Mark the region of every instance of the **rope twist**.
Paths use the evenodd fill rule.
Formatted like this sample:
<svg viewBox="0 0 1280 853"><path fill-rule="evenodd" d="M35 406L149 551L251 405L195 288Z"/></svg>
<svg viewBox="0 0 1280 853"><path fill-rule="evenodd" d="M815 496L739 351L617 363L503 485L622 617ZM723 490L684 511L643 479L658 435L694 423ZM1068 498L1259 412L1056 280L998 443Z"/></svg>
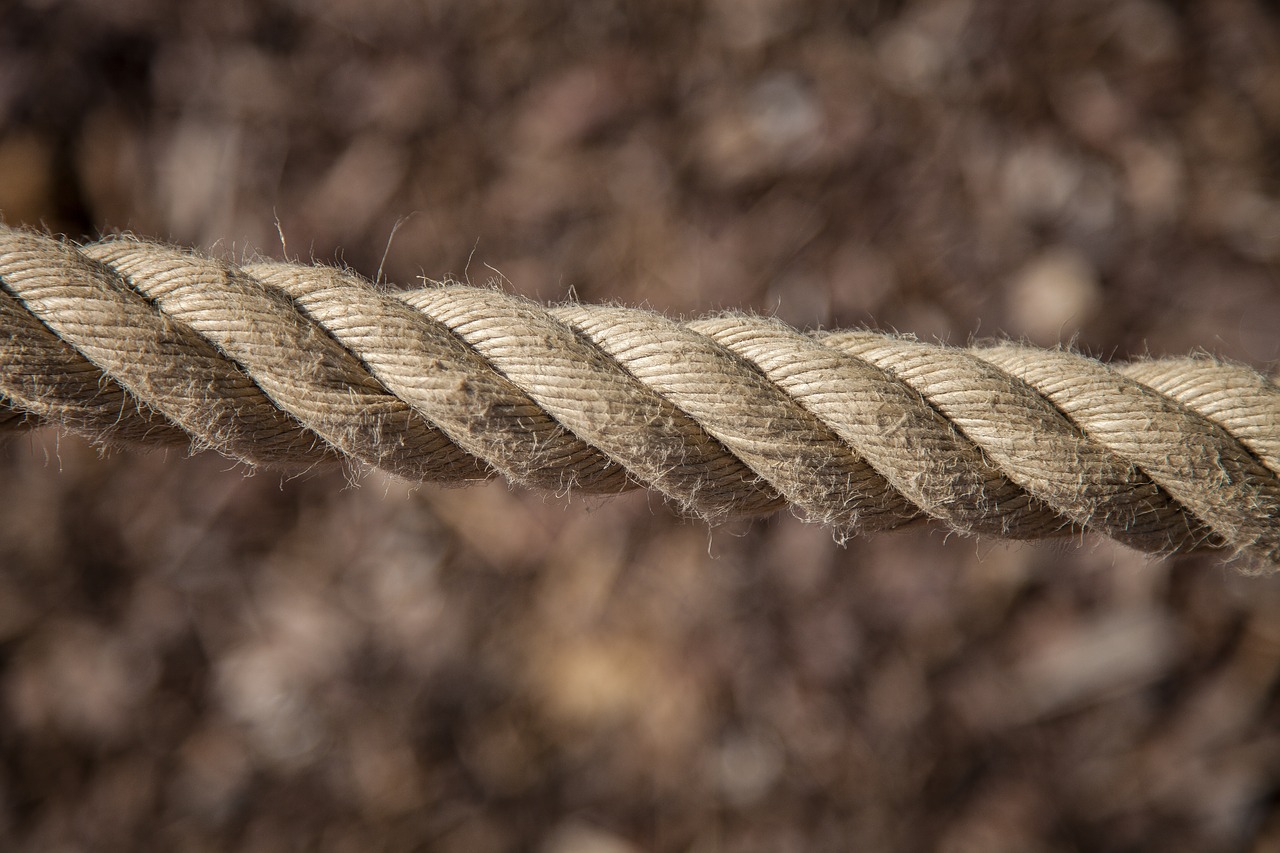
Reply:
<svg viewBox="0 0 1280 853"><path fill-rule="evenodd" d="M1000 342L960 349L865 331L803 333L771 319L732 313L682 323L643 310L576 304L545 307L501 291L450 284L392 293L341 270L276 261L235 265L157 243L115 238L81 246L0 225L0 433L53 423L107 445L210 448L251 465L301 470L351 460L412 480L459 483L502 476L513 482L562 492L615 493L640 486L658 490L683 511L711 520L767 514L787 506L844 534L936 521L959 532L1036 540L1095 531L1156 555L1227 548L1259 566L1280 563L1280 388L1250 368L1201 356L1107 365L1075 353Z"/></svg>

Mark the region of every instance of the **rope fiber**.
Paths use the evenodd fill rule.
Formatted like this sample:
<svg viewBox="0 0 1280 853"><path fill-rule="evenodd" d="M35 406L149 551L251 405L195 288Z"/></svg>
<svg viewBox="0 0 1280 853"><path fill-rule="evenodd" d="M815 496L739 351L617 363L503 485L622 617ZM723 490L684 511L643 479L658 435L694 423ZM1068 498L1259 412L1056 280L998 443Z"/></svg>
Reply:
<svg viewBox="0 0 1280 853"><path fill-rule="evenodd" d="M52 423L108 446L210 448L251 465L301 470L352 460L415 481L462 483L500 475L513 482L562 492L615 493L640 486L655 489L684 511L710 520L767 514L786 506L844 533L891 529L932 520L964 533L1030 540L1097 532L1156 555L1224 548L1261 567L1280 563L1280 388L1256 370L1203 356L1107 365L1076 353L998 342L961 349L864 331L803 333L771 319L732 313L683 323L643 310L576 304L546 307L498 290L449 284L391 293L339 269L279 262L234 265L161 244L119 238L79 245L0 225L0 435Z"/></svg>

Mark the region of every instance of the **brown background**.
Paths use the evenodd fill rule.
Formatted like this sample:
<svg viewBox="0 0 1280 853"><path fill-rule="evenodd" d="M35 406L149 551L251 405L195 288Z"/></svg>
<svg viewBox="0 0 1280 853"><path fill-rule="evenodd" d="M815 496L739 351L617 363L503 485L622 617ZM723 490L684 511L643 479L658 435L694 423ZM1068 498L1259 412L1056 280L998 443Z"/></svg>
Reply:
<svg viewBox="0 0 1280 853"><path fill-rule="evenodd" d="M918 532L833 544L829 533L786 516L709 531L644 495L588 501L485 488L412 488L380 476L252 477L219 457L101 456L81 441L45 430L0 448L0 848L10 849L714 851L889 850L1001 851L1280 850L1280 587L1197 557L1153 562L1100 540L1053 548L970 541ZM79 239L125 229L237 258L259 253L334 262L401 284L453 274L544 299L617 300L683 314L733 307L769 312L804 327L869 324L957 342L997 332L1113 357L1205 349L1271 370L1280 357L1280 20L1268 4L1252 2L899 2L456 0L25 1L0 9L0 214Z"/></svg>

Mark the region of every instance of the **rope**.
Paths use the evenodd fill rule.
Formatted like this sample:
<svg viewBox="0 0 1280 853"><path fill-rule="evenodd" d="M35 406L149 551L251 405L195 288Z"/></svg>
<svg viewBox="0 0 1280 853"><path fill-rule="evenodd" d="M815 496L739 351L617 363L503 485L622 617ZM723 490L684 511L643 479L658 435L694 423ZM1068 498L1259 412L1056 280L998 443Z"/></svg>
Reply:
<svg viewBox="0 0 1280 853"><path fill-rule="evenodd" d="M1136 549L1161 554L1225 547L1260 565L1280 563L1280 388L1254 370L1201 356L1107 365L1072 352L1001 343L959 349L871 332L802 333L770 319L733 313L682 323L643 310L574 304L547 308L501 291L450 284L389 293L339 269L268 261L237 266L160 244L118 238L80 246L0 225L0 433L53 423L107 445L210 448L251 465L304 469L352 460L413 480L461 483L500 475L514 482L562 492L614 493L640 486L658 490L684 511L712 520L766 514L786 506L844 533L892 529L934 519L959 532L1035 540L1095 530Z"/></svg>

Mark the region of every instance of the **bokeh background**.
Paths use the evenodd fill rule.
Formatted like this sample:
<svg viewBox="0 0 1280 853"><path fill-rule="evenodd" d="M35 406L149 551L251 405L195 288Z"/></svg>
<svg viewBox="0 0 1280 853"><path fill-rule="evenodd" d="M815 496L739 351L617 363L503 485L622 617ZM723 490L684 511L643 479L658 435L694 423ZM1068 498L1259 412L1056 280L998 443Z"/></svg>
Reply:
<svg viewBox="0 0 1280 853"><path fill-rule="evenodd" d="M43 429L0 447L0 848L13 850L654 851L1280 851L1280 586L1201 557L1152 561L1101 540L1046 547L975 541L918 531L847 542L788 516L709 530L642 494L587 501L486 486L452 491L369 475L252 476L221 457L103 454L76 438ZM544 299L618 300L684 315L732 307L771 313L803 327L869 325L955 342L997 332L1117 358L1203 349L1274 371L1280 354L1280 19L1272 3L1135 0L843 2L787 0L113 0L9 0L0 7L0 216L82 240L125 229L238 259L255 253L336 263L398 285L450 275Z"/></svg>

